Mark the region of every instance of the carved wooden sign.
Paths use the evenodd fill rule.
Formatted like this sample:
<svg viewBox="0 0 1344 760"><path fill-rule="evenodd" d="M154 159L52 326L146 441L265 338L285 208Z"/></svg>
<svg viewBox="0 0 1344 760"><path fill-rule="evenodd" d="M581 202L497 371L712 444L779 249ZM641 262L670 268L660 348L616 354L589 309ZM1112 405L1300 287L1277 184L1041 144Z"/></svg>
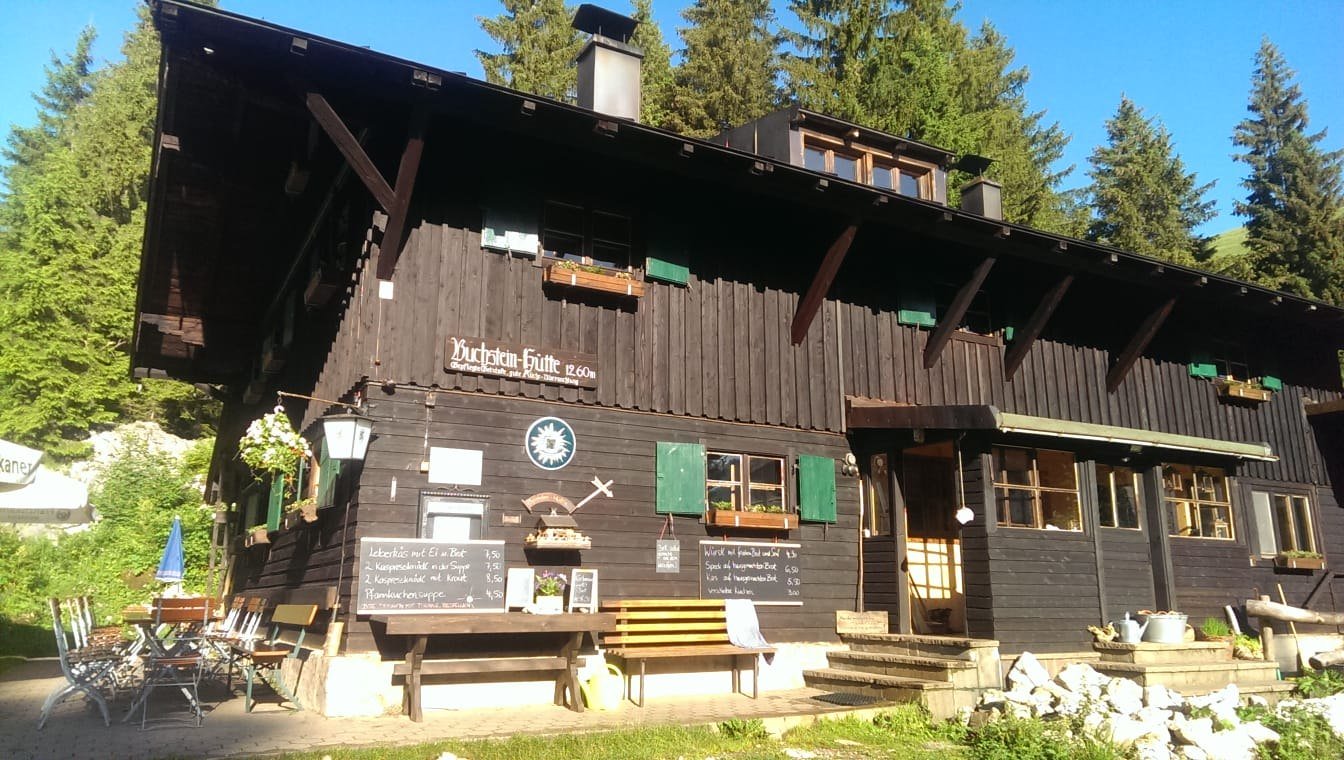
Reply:
<svg viewBox="0 0 1344 760"><path fill-rule="evenodd" d="M598 362L596 355L569 351L555 350L472 337L449 335L446 340L445 355L445 370L453 372L461 372L574 387L597 388Z"/></svg>

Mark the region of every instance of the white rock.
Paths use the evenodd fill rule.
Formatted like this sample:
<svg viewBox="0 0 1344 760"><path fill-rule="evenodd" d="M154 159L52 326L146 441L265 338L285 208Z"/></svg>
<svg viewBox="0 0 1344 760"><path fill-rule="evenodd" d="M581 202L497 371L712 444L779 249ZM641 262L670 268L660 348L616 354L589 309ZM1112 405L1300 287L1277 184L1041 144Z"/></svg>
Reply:
<svg viewBox="0 0 1344 760"><path fill-rule="evenodd" d="M1180 757L1184 760L1210 760L1208 754L1203 750L1193 745L1186 745L1180 748Z"/></svg>
<svg viewBox="0 0 1344 760"><path fill-rule="evenodd" d="M1027 691L1043 685L1051 680L1049 674L1036 657L1029 652L1023 652L1014 663L1007 675L1007 681L1011 689L1020 689Z"/></svg>
<svg viewBox="0 0 1344 760"><path fill-rule="evenodd" d="M1212 727L1212 719L1206 718L1181 720L1179 716L1174 716L1172 723L1173 734L1185 744L1193 745L1206 753L1209 757L1221 760L1254 760L1256 744L1244 728L1215 732Z"/></svg>
<svg viewBox="0 0 1344 760"><path fill-rule="evenodd" d="M1098 731L1100 736L1109 738L1114 743L1124 745L1134 744L1144 737L1150 737L1161 740L1163 744L1168 743L1170 735L1164 721L1145 721L1118 714L1113 714L1107 718Z"/></svg>
<svg viewBox="0 0 1344 760"><path fill-rule="evenodd" d="M1256 744L1273 743L1277 743L1280 739L1279 733L1265 726L1257 721L1249 721L1241 724L1241 728Z"/></svg>
<svg viewBox="0 0 1344 760"><path fill-rule="evenodd" d="M1025 704L1033 704L1036 700L1029 688L1015 688L1003 693L1004 699L1010 703Z"/></svg>
<svg viewBox="0 0 1344 760"><path fill-rule="evenodd" d="M1145 738L1138 741L1135 745L1136 754L1139 760L1173 760L1174 756L1168 743L1157 738Z"/></svg>
<svg viewBox="0 0 1344 760"><path fill-rule="evenodd" d="M1070 691L1081 694L1089 694L1095 697L1108 679L1086 663L1075 663L1064 668L1056 678L1057 683Z"/></svg>
<svg viewBox="0 0 1344 760"><path fill-rule="evenodd" d="M1269 707L1269 702L1265 697L1255 694L1245 696L1248 705L1264 707Z"/></svg>
<svg viewBox="0 0 1344 760"><path fill-rule="evenodd" d="M1179 707L1183 703L1184 699L1180 693L1161 685L1151 685L1143 688L1143 694L1144 704L1149 707L1164 709Z"/></svg>
<svg viewBox="0 0 1344 760"><path fill-rule="evenodd" d="M1084 730L1094 735L1100 735L1102 731L1102 726L1105 724L1107 716L1099 712L1090 712L1083 716L1082 725Z"/></svg>
<svg viewBox="0 0 1344 760"><path fill-rule="evenodd" d="M1208 708L1222 722L1230 724L1235 727L1241 722L1235 711L1240 703L1240 693L1236 684L1229 684L1226 688L1208 694L1189 697L1186 701L1187 706L1191 708Z"/></svg>
<svg viewBox="0 0 1344 760"><path fill-rule="evenodd" d="M1001 705L1006 699L1004 691L996 689L986 689L981 695L979 702L979 706L986 707Z"/></svg>
<svg viewBox="0 0 1344 760"><path fill-rule="evenodd" d="M1116 712L1126 715L1132 715L1143 707L1143 689L1136 682L1121 678L1113 678L1107 684L1105 688L1106 699Z"/></svg>
<svg viewBox="0 0 1344 760"><path fill-rule="evenodd" d="M445 751L439 756L438 756L437 760L459 760L458 756L451 752Z"/></svg>
<svg viewBox="0 0 1344 760"><path fill-rule="evenodd" d="M787 757L794 758L797 760L808 760L812 758L816 758L817 754L807 750L790 748L786 748L782 751Z"/></svg>

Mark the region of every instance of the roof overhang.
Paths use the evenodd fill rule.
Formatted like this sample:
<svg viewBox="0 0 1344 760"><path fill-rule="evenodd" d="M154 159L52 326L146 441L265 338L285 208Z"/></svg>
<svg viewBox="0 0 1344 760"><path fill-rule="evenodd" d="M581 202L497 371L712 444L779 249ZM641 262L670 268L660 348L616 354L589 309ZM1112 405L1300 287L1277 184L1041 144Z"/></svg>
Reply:
<svg viewBox="0 0 1344 760"><path fill-rule="evenodd" d="M851 428L908 428L993 431L1001 433L1060 438L1097 443L1171 450L1259 461L1279 461L1266 443L1227 441L1124 427L1078 422L1003 412L991 405L941 405L921 406L866 402L849 404L847 424Z"/></svg>

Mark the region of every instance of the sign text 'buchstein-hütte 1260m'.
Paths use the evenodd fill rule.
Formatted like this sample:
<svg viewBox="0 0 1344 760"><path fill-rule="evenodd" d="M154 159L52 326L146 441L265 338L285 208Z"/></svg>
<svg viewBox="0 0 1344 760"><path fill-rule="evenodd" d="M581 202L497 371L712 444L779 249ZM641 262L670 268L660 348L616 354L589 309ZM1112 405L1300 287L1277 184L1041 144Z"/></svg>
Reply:
<svg viewBox="0 0 1344 760"><path fill-rule="evenodd" d="M471 337L449 335L446 340L445 367L446 371L488 375L506 378L585 388L597 388L598 358L593 354L548 349Z"/></svg>

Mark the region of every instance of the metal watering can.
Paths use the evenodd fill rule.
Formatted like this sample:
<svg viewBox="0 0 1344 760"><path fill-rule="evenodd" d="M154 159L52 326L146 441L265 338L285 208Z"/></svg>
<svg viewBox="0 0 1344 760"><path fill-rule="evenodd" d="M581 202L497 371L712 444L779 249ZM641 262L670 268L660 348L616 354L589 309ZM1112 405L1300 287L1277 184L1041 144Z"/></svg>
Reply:
<svg viewBox="0 0 1344 760"><path fill-rule="evenodd" d="M618 709L624 694L624 676L618 668L611 664L607 664L605 670L597 672L586 680L580 683L580 688L584 699L589 707L600 710L609 711Z"/></svg>
<svg viewBox="0 0 1344 760"><path fill-rule="evenodd" d="M1145 621L1142 625L1130 618L1130 614L1126 612L1123 620L1110 623L1117 633L1117 639L1118 643L1133 644L1140 643L1149 621Z"/></svg>

